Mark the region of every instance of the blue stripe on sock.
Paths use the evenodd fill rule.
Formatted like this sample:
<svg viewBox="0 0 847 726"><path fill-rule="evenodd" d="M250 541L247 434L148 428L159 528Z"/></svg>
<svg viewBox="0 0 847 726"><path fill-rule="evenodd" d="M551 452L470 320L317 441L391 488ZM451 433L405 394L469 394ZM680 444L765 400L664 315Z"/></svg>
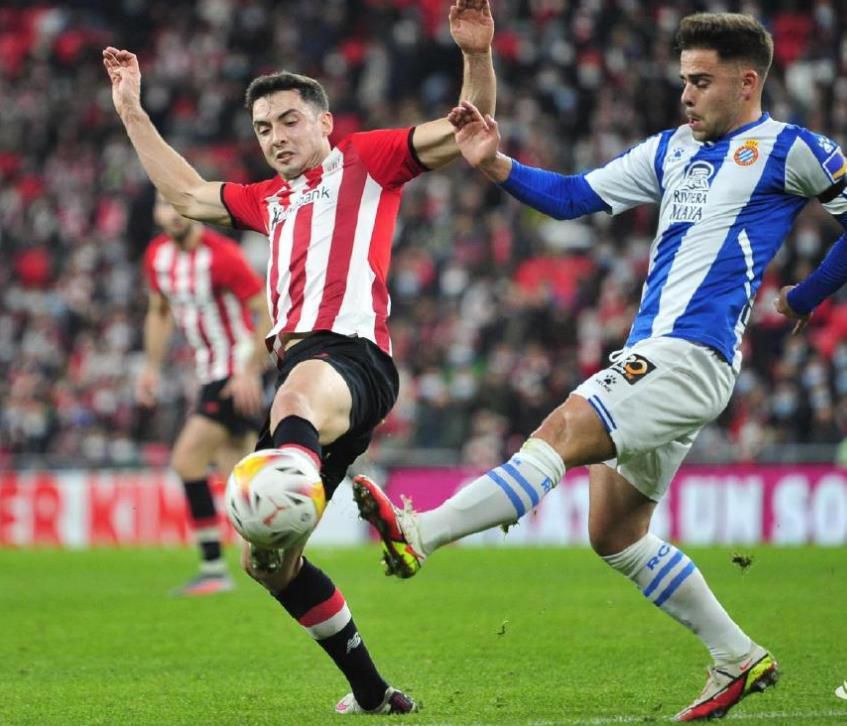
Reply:
<svg viewBox="0 0 847 726"><path fill-rule="evenodd" d="M599 398L599 397L595 395L593 397L598 406L599 406L606 415L613 429L617 428L613 418L603 403Z"/></svg>
<svg viewBox="0 0 847 726"><path fill-rule="evenodd" d="M520 485L530 498L533 508L539 504L540 499L539 495L535 489L530 483L515 466L509 463L504 463L501 468L510 475Z"/></svg>
<svg viewBox="0 0 847 726"><path fill-rule="evenodd" d="M601 409L593 399L594 398L588 398L587 400L597 414L605 428L610 434L612 428L609 422Z"/></svg>
<svg viewBox="0 0 847 726"><path fill-rule="evenodd" d="M688 565L679 573L674 578L667 587L653 603L657 606L661 606L679 587L694 571L695 567L693 562L689 561Z"/></svg>
<svg viewBox="0 0 847 726"><path fill-rule="evenodd" d="M510 500L516 511L518 518L522 517L525 513L526 509L520 497L511 487L508 483L504 480L493 470L486 473L504 492Z"/></svg>
<svg viewBox="0 0 847 726"><path fill-rule="evenodd" d="M677 565L684 555L681 551L677 550L676 554L671 559L658 573L643 592L644 597L649 597L658 586L663 578Z"/></svg>

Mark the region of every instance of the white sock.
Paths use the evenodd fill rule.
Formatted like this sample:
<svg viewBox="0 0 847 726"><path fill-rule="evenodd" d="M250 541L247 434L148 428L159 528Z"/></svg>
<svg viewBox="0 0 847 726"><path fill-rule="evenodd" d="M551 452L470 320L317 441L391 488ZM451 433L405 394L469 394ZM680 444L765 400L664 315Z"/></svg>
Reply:
<svg viewBox="0 0 847 726"><path fill-rule="evenodd" d="M507 463L493 469L469 484L436 508L418 515L418 525L424 554L428 554L438 547L466 536L499 525L514 523L528 511L537 506L543 496L558 484L565 472L565 466L559 454L546 441L531 437Z"/></svg>
<svg viewBox="0 0 847 726"><path fill-rule="evenodd" d="M674 546L649 533L640 540L619 553L602 558L611 566L634 582L645 597L698 636L718 663L737 661L745 656L753 645L752 641L729 616L711 591L702 575L689 558Z"/></svg>

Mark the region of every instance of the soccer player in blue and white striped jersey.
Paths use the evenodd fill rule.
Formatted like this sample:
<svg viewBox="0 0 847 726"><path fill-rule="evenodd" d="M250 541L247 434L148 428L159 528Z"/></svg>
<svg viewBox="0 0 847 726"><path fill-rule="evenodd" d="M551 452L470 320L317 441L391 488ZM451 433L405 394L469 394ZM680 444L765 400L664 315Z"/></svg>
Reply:
<svg viewBox="0 0 847 726"><path fill-rule="evenodd" d="M701 638L714 660L704 691L675 717L680 721L720 717L749 693L765 689L777 680L777 661L730 618L688 556L648 531L653 511L702 427L716 418L727 405L740 367L740 341L765 269L805 205L815 197L847 228L844 155L833 141L803 128L777 121L762 111L762 87L772 61L773 43L767 31L750 15L705 13L684 17L677 36L686 124L651 137L599 169L571 177L522 165L500 152L497 123L466 101L450 115L464 159L522 202L558 219L569 219L596 212L618 213L647 202L659 206L659 221L640 307L625 346L604 370L588 379L551 413L510 461L488 472L431 512L398 511L373 483L362 477L353 485L361 513L381 532L389 572L409 578L436 548L474 532L515 522L561 480L566 468L590 464L589 536L593 548L609 565L633 581L646 598ZM847 280L847 234L837 241L819 269L798 286L781 291L779 311L801 319Z"/></svg>

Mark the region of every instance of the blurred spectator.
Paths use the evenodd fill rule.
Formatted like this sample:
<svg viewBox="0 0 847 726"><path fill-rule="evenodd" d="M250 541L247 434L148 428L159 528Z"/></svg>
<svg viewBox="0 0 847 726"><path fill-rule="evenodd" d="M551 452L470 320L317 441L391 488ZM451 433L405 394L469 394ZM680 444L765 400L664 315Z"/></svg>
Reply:
<svg viewBox="0 0 847 726"><path fill-rule="evenodd" d="M323 2L240 0L90 0L74 4L7 3L0 10L0 246L6 264L0 270L0 453L6 463L119 464L160 462L193 393L187 366L176 366L154 416L135 409L130 392L139 361L144 301L138 258L152 235L148 215L153 196L113 110L99 52L107 44L134 49L141 58L146 106L162 132L209 178L248 180L265 177L241 96L254 75L281 67L321 78L333 99L337 134L446 113L458 92L456 52L446 32L446 0L327 0ZM579 222L557 223L522 207L459 163L409 185L398 226L392 271L393 337L404 389L374 451L401 460L409 447L452 451L453 460L484 467L501 460L579 380L603 366L608 353L622 345L641 294L655 211L646 207L616 218L600 215ZM771 114L847 142L847 45L841 41L847 17L839 2L817 0L811 13L795 2L630 0L495 2L499 87L498 112L508 151L521 161L570 172L601 164L645 136L680 123L679 86L672 36L681 15L699 9L753 11L775 34L777 53L765 96ZM694 456L756 460L783 443L838 444L847 426L847 292L818 309L806 334L791 337L791 326L772 312L771 302L780 286L799 280L821 259L839 227L813 203L766 275L744 347L745 367L730 408L702 438ZM265 259L249 235L243 239L261 270ZM184 360L188 349L176 344L171 355Z"/></svg>

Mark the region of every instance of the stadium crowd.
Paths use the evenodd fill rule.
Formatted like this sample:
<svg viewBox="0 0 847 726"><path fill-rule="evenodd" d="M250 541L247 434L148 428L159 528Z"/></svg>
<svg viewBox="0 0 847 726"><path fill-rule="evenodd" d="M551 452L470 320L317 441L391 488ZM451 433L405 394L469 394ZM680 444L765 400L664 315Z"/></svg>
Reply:
<svg viewBox="0 0 847 726"><path fill-rule="evenodd" d="M320 78L332 99L337 138L357 129L409 125L445 114L457 100L461 63L446 27L446 0L293 0L282 3L254 0L89 0L59 7L26 3L0 8L0 251L0 464L160 464L193 396L191 355L184 344L174 344L160 405L150 412L134 403L132 383L140 365L142 321L146 298L139 259L152 234L152 192L114 112L99 51L107 45L130 48L141 58L145 106L163 135L189 157L206 178L246 181L269 177L242 104L245 87L256 74L284 68ZM391 280L394 351L401 371L401 398L377 437L374 456L401 461L408 449L429 451L428 462L496 465L578 383L624 342L646 272L655 211L646 207L615 218L603 214L575 222L556 222L519 205L460 162L408 185L396 237ZM793 2L668 2L660 0L495 0L498 116L509 153L521 161L571 173L599 165L646 136L681 123L677 58L671 40L680 16L699 9L747 11L763 19L775 38L776 60L766 91L766 107L776 119L802 124L847 144L847 10L832 0ZM794 443L818 445L815 456L831 457L847 431L847 289L819 308L806 332L792 337L790 324L772 310L778 287L800 280L812 269L838 234L838 224L812 203L766 274L744 345L745 365L730 407L701 437L695 456L745 461L772 456ZM258 269L264 270L266 240L248 233L241 240Z"/></svg>

